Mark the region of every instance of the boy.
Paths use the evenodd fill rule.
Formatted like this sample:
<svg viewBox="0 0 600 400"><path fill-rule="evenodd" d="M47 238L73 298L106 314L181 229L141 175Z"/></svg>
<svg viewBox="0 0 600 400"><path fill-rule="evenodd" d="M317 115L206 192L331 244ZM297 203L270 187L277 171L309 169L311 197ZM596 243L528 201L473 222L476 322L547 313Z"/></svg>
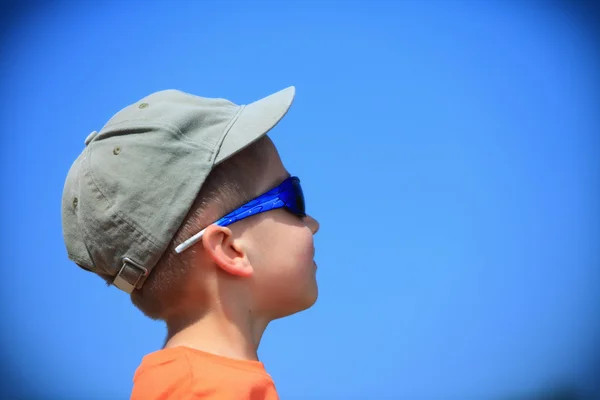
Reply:
<svg viewBox="0 0 600 400"><path fill-rule="evenodd" d="M319 229L318 222L306 214L303 195L298 178L290 177L267 133L288 112L296 90L290 87L246 106L238 106L227 100L199 97L173 90L157 92L127 107L115 115L99 132L93 132L85 141L86 146L69 171L63 192L62 209L63 233L69 258L82 268L98 274L110 284L130 294L133 304L149 317L167 322L168 334L164 348L145 356L135 374L131 399L278 399L274 384L256 355L260 339L269 322L312 307L317 298L313 236Z"/></svg>

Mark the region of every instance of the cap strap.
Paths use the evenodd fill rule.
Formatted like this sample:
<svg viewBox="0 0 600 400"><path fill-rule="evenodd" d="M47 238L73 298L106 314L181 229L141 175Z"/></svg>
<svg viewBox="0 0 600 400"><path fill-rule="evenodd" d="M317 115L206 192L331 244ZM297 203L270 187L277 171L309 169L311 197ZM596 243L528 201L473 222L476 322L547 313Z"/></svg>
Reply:
<svg viewBox="0 0 600 400"><path fill-rule="evenodd" d="M123 258L123 265L113 281L113 285L126 293L131 294L133 290L141 288L142 285L148 275L148 270L142 266L128 258Z"/></svg>

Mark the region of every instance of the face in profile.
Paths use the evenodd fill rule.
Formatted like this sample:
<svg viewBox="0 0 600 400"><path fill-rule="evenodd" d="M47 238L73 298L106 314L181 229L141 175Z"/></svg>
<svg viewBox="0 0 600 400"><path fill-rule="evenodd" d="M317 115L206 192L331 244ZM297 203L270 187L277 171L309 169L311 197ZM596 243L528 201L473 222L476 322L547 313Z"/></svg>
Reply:
<svg viewBox="0 0 600 400"><path fill-rule="evenodd" d="M252 295L255 303L255 307L265 312L273 319L283 317L307 309L315 303L318 293L316 278L316 265L314 261L315 250L313 236L319 229L319 223L310 216L301 217L281 208L258 214L239 223L244 223L242 236L244 240L247 258L253 269L253 274L249 277ZM259 193L263 193L278 185L289 176L273 143L269 141L269 162L264 175L260 179Z"/></svg>

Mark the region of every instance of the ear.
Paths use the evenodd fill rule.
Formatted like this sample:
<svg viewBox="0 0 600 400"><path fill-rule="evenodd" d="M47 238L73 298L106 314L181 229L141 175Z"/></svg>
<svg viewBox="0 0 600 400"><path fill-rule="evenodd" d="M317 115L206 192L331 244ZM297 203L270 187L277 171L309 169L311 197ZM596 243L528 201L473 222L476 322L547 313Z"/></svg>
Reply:
<svg viewBox="0 0 600 400"><path fill-rule="evenodd" d="M252 275L253 270L245 253L240 245L234 239L231 230L226 227L222 227L217 225L211 225L206 228L202 238L202 244L205 251L216 265L229 274L242 277L248 277Z"/></svg>

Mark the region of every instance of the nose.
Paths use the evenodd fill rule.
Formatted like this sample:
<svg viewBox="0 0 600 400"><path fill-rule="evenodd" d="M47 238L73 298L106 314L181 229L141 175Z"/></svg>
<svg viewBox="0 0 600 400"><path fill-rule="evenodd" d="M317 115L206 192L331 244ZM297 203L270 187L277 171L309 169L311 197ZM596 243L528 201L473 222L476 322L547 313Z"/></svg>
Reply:
<svg viewBox="0 0 600 400"><path fill-rule="evenodd" d="M319 223L316 219L309 215L305 215L304 221L307 227L312 231L313 235L317 233L320 227Z"/></svg>

